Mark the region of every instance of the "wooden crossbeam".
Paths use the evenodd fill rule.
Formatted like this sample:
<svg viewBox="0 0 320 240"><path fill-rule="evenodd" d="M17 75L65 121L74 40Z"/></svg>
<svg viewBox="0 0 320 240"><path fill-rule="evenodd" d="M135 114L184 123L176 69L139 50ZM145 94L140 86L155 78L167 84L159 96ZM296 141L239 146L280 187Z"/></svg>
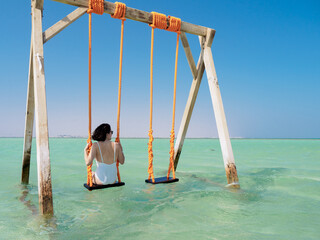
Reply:
<svg viewBox="0 0 320 240"><path fill-rule="evenodd" d="M126 11L125 18L146 23L151 24L152 22L152 15L151 13L136 9L130 7L126 7ZM202 36L206 36L207 31L207 27L205 27L197 25L182 21L181 26L181 31L192 34ZM52 0L54 1L63 3L80 7L88 7L88 0ZM115 10L115 3L104 1L104 6L105 10L104 12L108 14L113 14Z"/></svg>
<svg viewBox="0 0 320 240"><path fill-rule="evenodd" d="M87 9L88 8L80 7L79 7L61 20L46 30L43 34L43 43L45 43L49 40L55 36L75 21L86 13Z"/></svg>

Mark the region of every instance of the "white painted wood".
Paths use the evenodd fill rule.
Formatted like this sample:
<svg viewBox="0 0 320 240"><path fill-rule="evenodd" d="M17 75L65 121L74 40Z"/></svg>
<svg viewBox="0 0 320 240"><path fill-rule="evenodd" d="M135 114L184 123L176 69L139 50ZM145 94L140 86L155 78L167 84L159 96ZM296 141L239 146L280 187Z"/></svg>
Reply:
<svg viewBox="0 0 320 240"><path fill-rule="evenodd" d="M206 38L199 36L200 42L201 50L197 65L197 78L193 80L189 94L189 95L183 116L181 121L180 126L175 145L175 153L174 160L175 170L177 167L179 159L182 149L184 141L187 131L192 114L201 82L204 71L204 65L203 58L204 50L204 46L209 44L210 48L211 46L214 35L211 34Z"/></svg>
<svg viewBox="0 0 320 240"><path fill-rule="evenodd" d="M151 24L152 22L152 15L151 13L136 9L130 7L126 7L126 13L125 18L146 23ZM182 21L181 24L181 31L192 34L202 36L206 36L207 32L207 28L202 26L197 25ZM63 3L80 7L88 7L88 0L52 0L54 1ZM104 1L104 6L105 10L104 12L108 14L113 14L115 10L115 3L106 1Z"/></svg>
<svg viewBox="0 0 320 240"><path fill-rule="evenodd" d="M200 55L198 60L196 72L197 72L197 78L194 78L190 89L189 95L183 116L180 125L178 134L176 139L175 146L175 153L174 160L175 170L177 167L179 159L182 149L184 141L192 114L193 110L196 100L204 71L204 61L203 57L205 45L211 47L213 40L215 31L213 30L209 32L210 34L206 37L199 36L199 38L201 49Z"/></svg>
<svg viewBox="0 0 320 240"><path fill-rule="evenodd" d="M189 66L191 70L193 77L193 79L196 79L197 77L197 69L195 65L195 64L191 51L186 35L184 32L181 32L180 37L185 53L188 61Z"/></svg>
<svg viewBox="0 0 320 240"><path fill-rule="evenodd" d="M217 76L213 60L212 52L210 46L205 46L204 53L204 63L206 71L208 82L211 97L213 106L214 113L216 121L220 143L221 148L225 167L228 172L230 168L235 168L235 165L234 157L228 130L224 109L223 105ZM235 169L233 169L231 175L237 174ZM237 179L237 175L235 176L230 176L230 179ZM227 172L228 182L230 185L229 178L229 173Z"/></svg>
<svg viewBox="0 0 320 240"><path fill-rule="evenodd" d="M29 182L30 162L31 155L32 137L33 133L34 115L34 90L33 67L33 49L32 38L31 40L30 53L29 64L28 85L26 110L25 123L24 144L23 151L22 168L21 183L26 184L30 183Z"/></svg>
<svg viewBox="0 0 320 240"><path fill-rule="evenodd" d="M72 23L78 19L82 16L87 12L87 8L81 7L79 7L61 20L46 30L43 34L43 43L45 43L49 40L55 36L67 27Z"/></svg>
<svg viewBox="0 0 320 240"><path fill-rule="evenodd" d="M32 11L33 47L33 64L34 86L35 108L36 129L37 155L38 184L40 213L45 214L53 214L52 190L51 181L51 174L49 152L48 133L47 110L46 104L45 81L44 69L43 52L42 20L42 12L39 8L32 7Z"/></svg>
<svg viewBox="0 0 320 240"><path fill-rule="evenodd" d="M203 49L201 49L201 51L198 62L197 67L197 71L198 75L197 78L193 79L190 90L189 95L184 112L180 125L175 144L174 151L174 162L175 170L176 170L179 160L183 145L184 141L192 114L195 103L199 89L202 78L204 72L203 53Z"/></svg>
<svg viewBox="0 0 320 240"><path fill-rule="evenodd" d="M224 161L225 165L229 163L234 163L234 158L230 140L226 120L222 100L221 96L218 82L211 52L211 48L206 47L204 53L204 59L205 67L207 75L209 88L213 106L214 110L217 127Z"/></svg>

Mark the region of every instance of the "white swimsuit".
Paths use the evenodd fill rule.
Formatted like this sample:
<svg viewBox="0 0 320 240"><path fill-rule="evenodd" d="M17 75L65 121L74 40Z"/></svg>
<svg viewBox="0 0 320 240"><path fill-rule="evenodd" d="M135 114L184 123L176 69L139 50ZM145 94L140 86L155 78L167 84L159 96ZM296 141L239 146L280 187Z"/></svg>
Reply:
<svg viewBox="0 0 320 240"><path fill-rule="evenodd" d="M112 164L109 164L103 163L103 159L99 143L98 141L98 145L102 162L98 162L96 159L96 163L97 167L96 169L95 176L99 179L102 184L111 184L115 182L116 182L117 175L116 162L115 163L116 157L116 144L114 144L114 159Z"/></svg>

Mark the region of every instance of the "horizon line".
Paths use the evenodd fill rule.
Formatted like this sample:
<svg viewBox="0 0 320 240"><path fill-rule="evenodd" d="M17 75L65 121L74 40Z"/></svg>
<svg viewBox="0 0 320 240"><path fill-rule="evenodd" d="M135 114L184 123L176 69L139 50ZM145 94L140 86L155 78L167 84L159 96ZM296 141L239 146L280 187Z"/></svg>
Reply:
<svg viewBox="0 0 320 240"><path fill-rule="evenodd" d="M262 139L269 140L291 140L289 139L296 140L294 139L299 140L320 140L320 137L312 138L311 136L310 138L306 137L278 137L269 137L271 138L265 137L230 137L230 139L257 139L264 140ZM71 139L85 139L88 137L78 136L62 136L64 135L60 136L49 137L49 139L52 138ZM184 139L219 139L219 137L187 137ZM148 137L123 137L119 139L148 139ZM7 136L0 136L0 138L23 138L25 137L11 136L12 137ZM154 137L154 139L171 139L168 137ZM36 137L32 137L32 139L36 139Z"/></svg>

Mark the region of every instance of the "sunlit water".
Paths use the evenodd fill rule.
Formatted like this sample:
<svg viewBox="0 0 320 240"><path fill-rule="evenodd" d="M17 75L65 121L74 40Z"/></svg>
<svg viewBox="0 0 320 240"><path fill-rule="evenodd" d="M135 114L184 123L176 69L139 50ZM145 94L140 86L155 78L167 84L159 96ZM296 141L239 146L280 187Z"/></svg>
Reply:
<svg viewBox="0 0 320 240"><path fill-rule="evenodd" d="M123 139L122 142L127 162L120 168L122 179L127 184L123 187L89 192L82 186L86 179L86 169L83 158L83 150L86 139L50 139L50 152L53 192L54 216L47 219L39 216L36 162L36 150L34 141L31 163L30 185L24 186L20 185L23 138L0 138L0 239L158 239L307 239L320 239L320 140L256 140L242 139L232 140L233 148L241 187L240 191L226 188L226 177L218 139L186 139L176 174L180 181L176 183L163 185L151 185L144 182L147 175L148 158L147 151L147 139ZM154 144L154 170L156 176L165 176L168 165L169 139L155 139Z"/></svg>

